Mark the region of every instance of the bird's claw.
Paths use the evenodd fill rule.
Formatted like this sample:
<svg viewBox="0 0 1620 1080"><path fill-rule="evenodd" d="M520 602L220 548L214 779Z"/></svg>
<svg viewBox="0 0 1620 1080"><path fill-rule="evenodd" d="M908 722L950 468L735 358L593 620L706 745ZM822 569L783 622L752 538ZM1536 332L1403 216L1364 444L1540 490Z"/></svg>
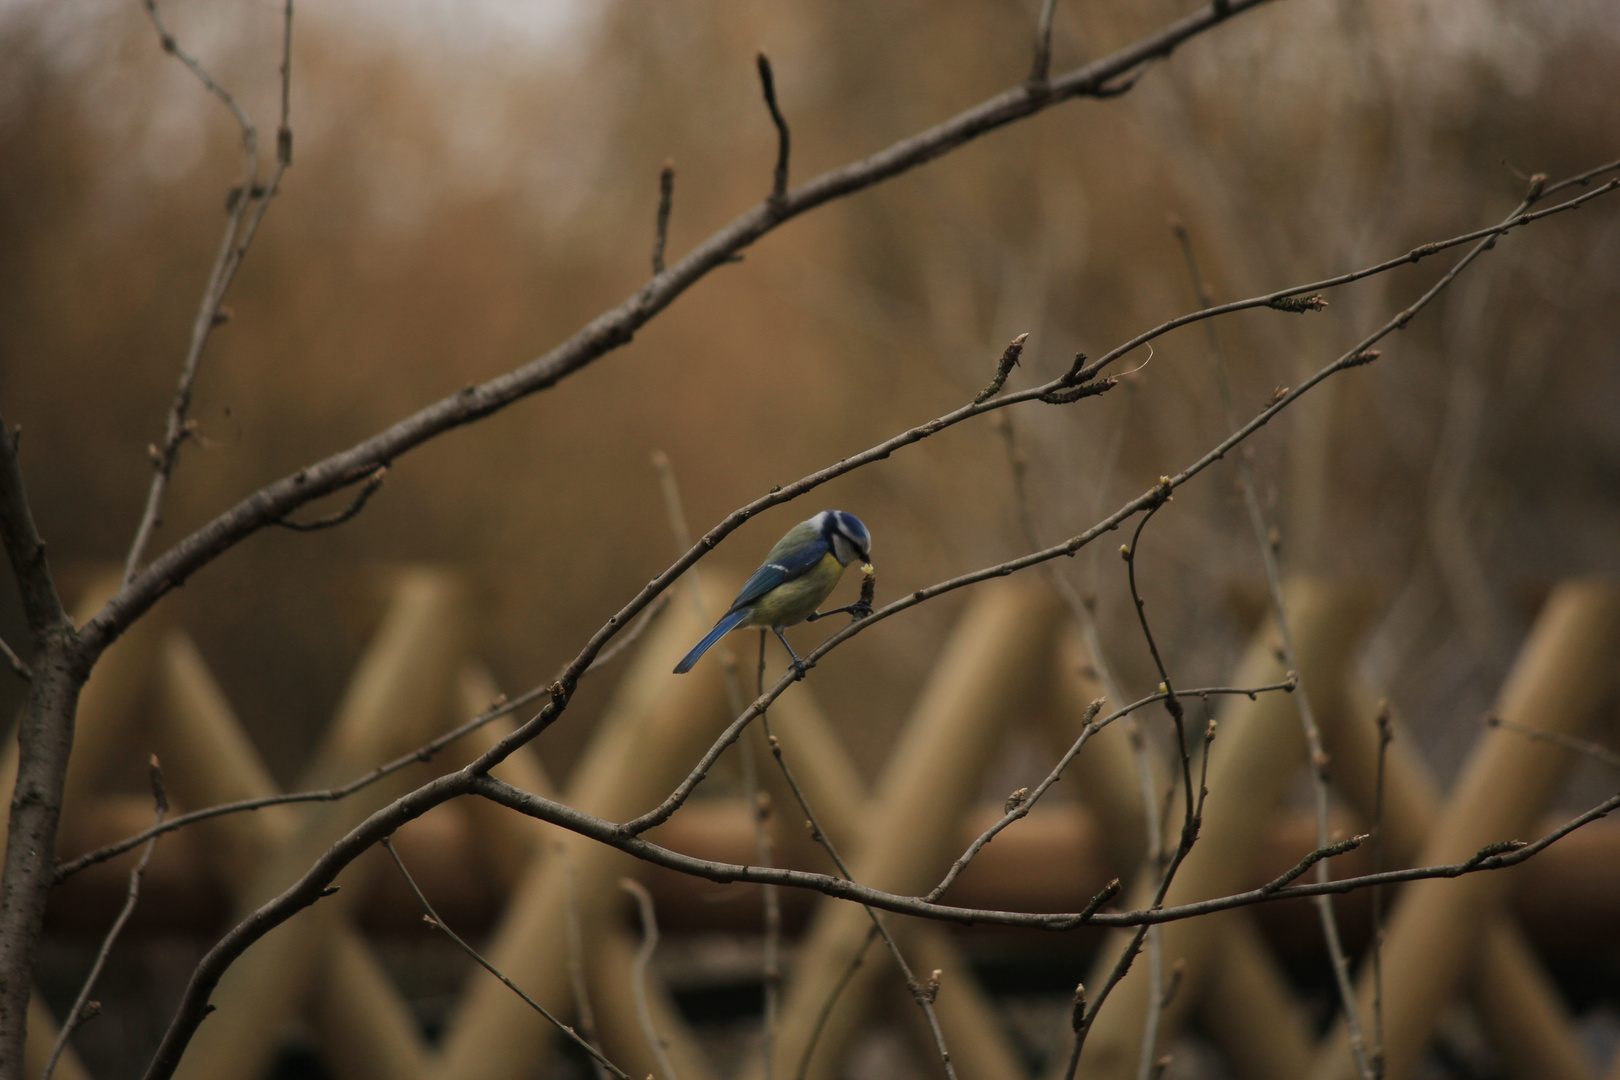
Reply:
<svg viewBox="0 0 1620 1080"><path fill-rule="evenodd" d="M791 667L795 675L795 679L801 681L806 677L807 671L807 667L803 661L795 657L791 662Z"/></svg>
<svg viewBox="0 0 1620 1080"><path fill-rule="evenodd" d="M850 605L848 610L851 615L853 620L858 621L870 617L874 612L873 606L869 603L863 600L854 603Z"/></svg>

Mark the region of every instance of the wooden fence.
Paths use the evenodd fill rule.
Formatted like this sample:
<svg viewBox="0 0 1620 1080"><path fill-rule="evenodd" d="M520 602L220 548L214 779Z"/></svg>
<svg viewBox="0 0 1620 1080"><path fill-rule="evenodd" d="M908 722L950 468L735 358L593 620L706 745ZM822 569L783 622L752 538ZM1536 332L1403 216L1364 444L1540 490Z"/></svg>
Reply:
<svg viewBox="0 0 1620 1080"><path fill-rule="evenodd" d="M977 797L1009 734L1039 715L1051 718L1041 738L1064 747L1076 737L1084 704L1099 695L1078 636L1046 592L1025 582L976 589L922 689L875 784L868 786L815 701L813 679L771 707L772 728L823 828L863 883L901 893L926 893L985 819ZM382 907L420 915L382 856L360 860L339 879L342 891L273 932L230 969L180 1072L188 1080L262 1075L292 1022L303 1019L330 1074L343 1080L525 1080L554 1048L556 1032L503 985L475 970L436 1044L428 1042L365 932ZM482 906L499 913L481 946L491 961L548 1010L572 1017L582 981L605 1053L635 1077L660 1073L638 1017L630 976L638 937L624 918L623 876L648 880L667 916L756 932L757 903L706 904L705 896L758 890L680 879L580 837L472 798L443 806L399 834L399 847L453 923ZM1596 1080L1565 1003L1520 926L1512 894L1547 861L1553 881L1602 880L1583 860L1620 853L1620 837L1600 825L1565 854L1558 845L1520 870L1409 884L1393 898L1383 951L1383 1038L1391 1080L1416 1077L1446 1007L1466 1002L1513 1077ZM173 799L184 810L275 793L276 786L190 639L157 614L110 650L83 693L62 833L65 855L143 826L150 809L103 790L158 753ZM455 575L418 568L400 574L381 624L297 787L332 787L406 752L490 705L497 687L467 653L468 603ZM568 782L555 785L527 747L496 771L509 782L617 821L645 812L677 783L725 723L727 695L718 663L676 680L670 667L706 626L693 604L671 603L639 644ZM1241 1078L1347 1080L1355 1075L1342 1025L1319 1038L1259 925L1271 913L1248 908L1163 927L1163 956L1184 972L1164 1011L1165 1036L1195 1017ZM397 795L471 758L512 727L499 720L424 762L336 802L277 806L210 820L160 842L148 888L177 912L207 911L202 894L238 917L285 887L338 837ZM1072 911L1112 870L1143 864L1144 810L1126 730L1114 724L1085 747L1062 784L1079 802L1044 804L992 845L960 885L978 902ZM1385 767L1383 825L1391 866L1461 861L1489 842L1534 836L1576 754L1505 726L1483 729L1451 792L1443 794L1411 740L1397 733ZM1172 904L1241 890L1310 847L1284 806L1307 755L1294 701L1274 694L1220 703L1203 831L1165 902ZM829 1080L878 1006L909 996L879 949L849 975L852 957L867 946L869 920L860 907L820 897L788 897L802 924L775 1034L773 1077L797 1077L816 1027L822 1027L807 1077ZM1620 650L1620 591L1583 580L1553 590L1502 687L1494 712L1505 720L1573 738L1597 734ZM1333 789L1349 820L1369 821L1377 784L1376 703L1350 674L1368 610L1357 593L1302 581L1288 591L1295 652L1330 756ZM888 918L914 970L941 973L936 1009L958 1073L965 1080L1032 1076L1026 1055L963 953L961 933L916 919ZM1081 1077L1134 1078L1150 1001L1148 965L1139 961L1110 998L1088 1040ZM697 800L649 838L696 855L750 861L751 811L732 798ZM770 799L778 862L823 871L831 866L807 834L762 740L744 741ZM652 1022L679 1080L719 1079L714 1062L655 976L650 995ZM128 863L113 862L65 885L56 906L91 910L122 883ZM1260 627L1231 682L1244 687L1279 681L1274 628ZM30 1013L29 1072L38 1075L56 1028L37 995ZM1105 939L1085 983L1098 986L1126 935ZM1119 905L1143 906L1151 894L1149 875L1133 874ZM66 1080L87 1075L70 1052L56 1072ZM1360 1015L1370 1016L1370 982L1361 971ZM80 608L94 611L112 585L104 583ZM15 774L15 745L1 768ZM155 711L134 707L155 692Z"/></svg>

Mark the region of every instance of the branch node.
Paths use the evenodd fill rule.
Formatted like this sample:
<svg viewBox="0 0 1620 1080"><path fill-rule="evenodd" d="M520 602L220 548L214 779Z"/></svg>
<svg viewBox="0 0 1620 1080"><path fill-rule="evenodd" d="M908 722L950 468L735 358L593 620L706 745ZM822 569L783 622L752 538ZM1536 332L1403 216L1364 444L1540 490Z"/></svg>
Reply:
<svg viewBox="0 0 1620 1080"><path fill-rule="evenodd" d="M1027 332L1016 336L1007 346L998 362L996 373L991 383L979 392L973 400L973 404L980 405L1000 393L1012 369L1018 365L1022 351L1029 336Z"/></svg>
<svg viewBox="0 0 1620 1080"><path fill-rule="evenodd" d="M1082 924L1088 921L1099 909L1110 901L1122 891L1122 884L1118 878L1114 878L1098 893L1091 898L1079 916L1078 922ZM1083 987L1076 993L1083 994Z"/></svg>
<svg viewBox="0 0 1620 1080"><path fill-rule="evenodd" d="M1071 1028L1076 1034L1080 1031L1083 1024L1087 1005L1086 993L1084 983L1078 983L1073 996L1071 1011Z"/></svg>
<svg viewBox="0 0 1620 1080"><path fill-rule="evenodd" d="M1267 302L1267 306L1275 310L1291 313L1301 314L1320 311L1328 306L1328 301L1318 293L1302 297L1294 296L1286 296L1273 299Z"/></svg>

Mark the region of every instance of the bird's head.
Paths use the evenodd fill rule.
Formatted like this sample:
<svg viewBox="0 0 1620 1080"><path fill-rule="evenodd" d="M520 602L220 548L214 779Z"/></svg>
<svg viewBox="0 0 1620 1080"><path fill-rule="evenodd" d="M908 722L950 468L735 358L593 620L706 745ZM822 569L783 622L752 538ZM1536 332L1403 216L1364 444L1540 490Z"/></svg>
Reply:
<svg viewBox="0 0 1620 1080"><path fill-rule="evenodd" d="M852 514L838 510L828 510L817 514L815 521L821 534L840 563L846 565L857 558L863 562L870 562L871 537L868 530L862 522Z"/></svg>

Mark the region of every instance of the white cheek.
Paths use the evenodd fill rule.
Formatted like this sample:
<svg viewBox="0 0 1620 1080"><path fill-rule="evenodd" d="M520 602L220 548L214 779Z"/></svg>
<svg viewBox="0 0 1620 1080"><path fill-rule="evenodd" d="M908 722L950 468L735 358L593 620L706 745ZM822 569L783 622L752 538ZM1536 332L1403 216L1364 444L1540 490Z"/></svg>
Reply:
<svg viewBox="0 0 1620 1080"><path fill-rule="evenodd" d="M852 560L854 552L849 542L841 534L833 534L833 548L835 556L841 564L847 564Z"/></svg>

